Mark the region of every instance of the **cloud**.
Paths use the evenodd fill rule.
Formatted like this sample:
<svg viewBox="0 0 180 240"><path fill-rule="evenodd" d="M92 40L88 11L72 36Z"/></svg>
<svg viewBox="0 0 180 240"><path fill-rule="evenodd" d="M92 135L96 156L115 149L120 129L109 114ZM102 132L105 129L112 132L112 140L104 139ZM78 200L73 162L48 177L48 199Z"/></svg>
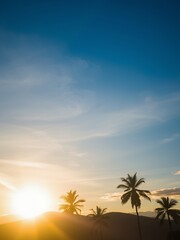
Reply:
<svg viewBox="0 0 180 240"><path fill-rule="evenodd" d="M177 199L180 199L180 188L176 187L172 188L162 189L151 191L151 198L154 199L159 199L161 197L169 197ZM102 196L101 197L102 200L108 201L112 202L110 201L116 201L120 199L122 195L122 193L120 192L114 192L112 193L106 193Z"/></svg>
<svg viewBox="0 0 180 240"><path fill-rule="evenodd" d="M165 138L161 141L162 144L166 144L174 141L180 138L180 134L178 133L176 134L174 134L169 137Z"/></svg>
<svg viewBox="0 0 180 240"><path fill-rule="evenodd" d="M63 130L61 131L64 141L78 141L90 139L95 138L102 138L120 135L128 134L135 131L152 126L155 124L160 124L169 118L168 109L166 109L166 106L162 105L158 102L151 103L151 104L147 103L143 103L138 105L134 105L134 107L130 108L127 107L125 110L120 109L115 111L113 109L110 111L103 110L98 111L98 109L90 109L87 113L82 115L74 122L72 122L70 126L67 126L71 131L71 135L67 134L66 126L65 126L64 130L66 134L63 134Z"/></svg>
<svg viewBox="0 0 180 240"><path fill-rule="evenodd" d="M175 175L180 175L180 170L178 171L177 172L176 170Z"/></svg>
<svg viewBox="0 0 180 240"><path fill-rule="evenodd" d="M109 176L111 177L99 177L85 178L80 179L82 180L76 180L79 181L102 181L106 180L117 179L117 177L113 177Z"/></svg>
<svg viewBox="0 0 180 240"><path fill-rule="evenodd" d="M74 184L74 179L81 179L81 174L77 171L75 171L68 167L64 166L63 166L59 163L60 164L55 164L43 162L30 162L26 161L6 160L1 160L0 162L1 170L3 174L0 175L0 183L2 186L12 190L14 189L18 189L19 186L23 184L32 183L42 183L47 185L48 186L52 185L52 188L56 188L60 183L61 187L61 188L66 187L71 187L72 183ZM66 183L66 186L62 185L62 184Z"/></svg>
<svg viewBox="0 0 180 240"><path fill-rule="evenodd" d="M172 188L170 188L155 190L151 192L151 196L156 199L156 198L165 197L170 197L178 199L180 199L180 188L176 187Z"/></svg>
<svg viewBox="0 0 180 240"><path fill-rule="evenodd" d="M101 195L100 199L110 202L119 200L121 198L121 194L118 192L115 192L111 193L105 193L102 197Z"/></svg>
<svg viewBox="0 0 180 240"><path fill-rule="evenodd" d="M43 102L39 102L37 105L32 103L30 107L27 109L20 109L13 113L13 116L12 116L14 120L29 121L45 121L47 122L58 121L77 117L83 113L83 106L80 105L82 104L74 103L70 103L64 106L59 105L58 107L56 102L45 101Z"/></svg>
<svg viewBox="0 0 180 240"><path fill-rule="evenodd" d="M23 167L34 168L38 168L42 169L43 168L48 168L49 165L45 163L39 162L22 161L13 160L3 159L5 160L1 159L0 160L0 164L7 165Z"/></svg>
<svg viewBox="0 0 180 240"><path fill-rule="evenodd" d="M162 189L151 191L151 198L154 199L158 199L162 197L169 197L177 199L180 199L180 188L175 187L173 188ZM118 192L115 192L111 193L105 193L104 195L100 197L101 199L109 202L113 201L117 201L117 200L121 199L122 193Z"/></svg>
<svg viewBox="0 0 180 240"><path fill-rule="evenodd" d="M10 36L8 37L14 39L13 43L8 41L1 42L0 51L0 61L5 64L0 66L0 109L3 114L2 120L6 121L10 119L17 122L40 122L44 121L49 122L75 118L86 112L89 106L89 103L93 102L94 95L92 91L84 89L80 89L75 87L78 82L84 80L88 81L89 78L94 76L97 68L92 64L83 59L69 56L60 49L54 49L46 44L40 46L39 41L32 41L27 38L28 37Z"/></svg>
<svg viewBox="0 0 180 240"><path fill-rule="evenodd" d="M0 123L0 129L1 133L0 140L0 152L2 159L14 159L20 161L24 161L25 158L27 162L28 161L32 161L38 160L38 158L47 154L57 149L60 153L62 150L62 145L52 136L42 129L32 126L15 125L10 123L8 124Z"/></svg>
<svg viewBox="0 0 180 240"><path fill-rule="evenodd" d="M131 132L160 123L168 118L172 113L172 105L180 102L179 94L168 98L155 101L150 97L146 97L144 102L140 104L136 104L132 107L127 107L126 110L120 108L115 111L112 107L110 111L104 107L98 105L98 93L94 90L87 89L79 84L85 82L98 81L97 73L100 67L81 58L69 56L62 51L48 46L45 44L40 45L37 41L33 41L24 36L11 36L15 43L3 43L1 47L2 54L1 58L6 59L6 65L2 67L0 78L1 89L2 93L0 99L1 120L10 124L10 121L19 126L27 126L32 129L35 127L42 130L48 136L53 138L57 143L62 142L78 141L96 138L102 138L131 133ZM164 142L171 141L166 139ZM12 44L14 46L8 47ZM3 46L5 50L2 51ZM174 112L177 112L175 108ZM177 138L177 136L172 137Z"/></svg>
<svg viewBox="0 0 180 240"><path fill-rule="evenodd" d="M5 179L2 179L0 175L0 186L2 186L8 189L8 190L15 191L16 189L10 182Z"/></svg>

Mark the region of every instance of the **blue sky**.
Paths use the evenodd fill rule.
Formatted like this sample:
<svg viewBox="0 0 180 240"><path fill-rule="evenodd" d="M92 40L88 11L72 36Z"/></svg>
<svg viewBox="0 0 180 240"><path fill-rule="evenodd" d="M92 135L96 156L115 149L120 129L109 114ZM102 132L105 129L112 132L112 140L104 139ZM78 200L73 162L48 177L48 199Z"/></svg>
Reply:
<svg viewBox="0 0 180 240"><path fill-rule="evenodd" d="M14 190L29 182L45 185L49 190L54 199L52 209L57 209L58 197L71 189L76 189L82 197L87 199L84 213L98 204L112 211L121 211L132 212L130 205L121 206L119 197L121 193L117 191L116 187L120 182L120 177L125 177L127 173L133 174L138 171L138 177L146 177L146 183L143 187L151 190L153 199L167 194L179 200L180 196L179 176L180 112L180 35L178 27L180 23L179 11L180 1L121 1L5 1L1 4L0 13L0 120L0 162L1 168L0 179L1 213L11 213L9 201ZM142 211L153 210L155 204L154 199L152 203L142 202Z"/></svg>

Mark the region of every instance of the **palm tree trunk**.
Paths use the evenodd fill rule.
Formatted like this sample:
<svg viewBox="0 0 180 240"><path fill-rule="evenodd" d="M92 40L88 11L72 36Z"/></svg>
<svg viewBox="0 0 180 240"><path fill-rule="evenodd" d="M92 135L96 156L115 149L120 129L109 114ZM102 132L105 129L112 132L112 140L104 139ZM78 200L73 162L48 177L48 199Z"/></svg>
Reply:
<svg viewBox="0 0 180 240"><path fill-rule="evenodd" d="M170 239L173 239L172 232L172 225L169 214L167 214L168 219L169 229Z"/></svg>
<svg viewBox="0 0 180 240"><path fill-rule="evenodd" d="M169 214L167 214L168 218L169 230L170 231L172 231L172 224L170 219Z"/></svg>
<svg viewBox="0 0 180 240"><path fill-rule="evenodd" d="M139 235L139 239L142 240L142 235L140 223L139 215L138 211L137 206L135 206L137 218L138 227Z"/></svg>

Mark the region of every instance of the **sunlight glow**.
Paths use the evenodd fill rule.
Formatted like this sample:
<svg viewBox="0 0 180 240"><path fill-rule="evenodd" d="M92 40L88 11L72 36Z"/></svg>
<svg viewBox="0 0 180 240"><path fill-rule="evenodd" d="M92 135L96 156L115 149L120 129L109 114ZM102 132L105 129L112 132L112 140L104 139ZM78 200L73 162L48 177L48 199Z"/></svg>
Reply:
<svg viewBox="0 0 180 240"><path fill-rule="evenodd" d="M45 190L40 187L34 186L28 186L16 192L13 198L13 202L12 203L13 207L13 211L15 214L20 216L24 218L33 218L49 210L50 206L50 198L48 194Z"/></svg>

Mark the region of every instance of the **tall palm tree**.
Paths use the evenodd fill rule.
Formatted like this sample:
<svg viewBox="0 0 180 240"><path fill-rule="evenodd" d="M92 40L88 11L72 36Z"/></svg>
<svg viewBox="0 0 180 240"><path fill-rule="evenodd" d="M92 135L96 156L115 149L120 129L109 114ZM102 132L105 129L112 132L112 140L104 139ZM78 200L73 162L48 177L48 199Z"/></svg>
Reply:
<svg viewBox="0 0 180 240"><path fill-rule="evenodd" d="M177 204L177 201L173 199L169 199L169 197L161 197L161 199L156 200L157 203L161 205L161 207L155 209L155 210L157 214L156 218L159 219L160 219L160 224L163 224L164 220L166 217L167 216L169 227L169 231L172 232L172 224L171 219L176 223L178 223L180 218L180 210L175 209L171 209Z"/></svg>
<svg viewBox="0 0 180 240"><path fill-rule="evenodd" d="M117 188L124 188L124 192L126 192L121 196L121 200L122 204L124 204L128 202L128 200L131 200L132 209L133 208L135 207L137 218L138 227L140 240L142 240L142 234L141 229L139 216L138 209L141 205L141 202L140 197L142 197L150 201L151 201L150 197L146 194L150 194L150 191L146 190L141 190L137 188L143 183L145 183L145 182L144 178L137 179L137 173L136 173L132 176L131 177L128 173L127 176L127 178L121 178L121 182L122 180L123 184L118 185Z"/></svg>
<svg viewBox="0 0 180 240"><path fill-rule="evenodd" d="M67 194L60 197L61 198L65 201L65 203L60 205L59 210L62 210L67 213L74 214L79 214L81 213L81 209L80 208L84 206L80 203L84 203L85 201L86 200L82 199L77 200L77 199L79 196L76 191L74 191L70 190Z"/></svg>
<svg viewBox="0 0 180 240"><path fill-rule="evenodd" d="M93 218L94 222L94 228L95 226L96 230L98 230L100 235L100 239L103 240L103 228L107 226L108 225L107 221L108 217L106 214L106 212L107 208L103 208L96 206L96 210L92 209L91 210L92 213L87 216L89 216Z"/></svg>

